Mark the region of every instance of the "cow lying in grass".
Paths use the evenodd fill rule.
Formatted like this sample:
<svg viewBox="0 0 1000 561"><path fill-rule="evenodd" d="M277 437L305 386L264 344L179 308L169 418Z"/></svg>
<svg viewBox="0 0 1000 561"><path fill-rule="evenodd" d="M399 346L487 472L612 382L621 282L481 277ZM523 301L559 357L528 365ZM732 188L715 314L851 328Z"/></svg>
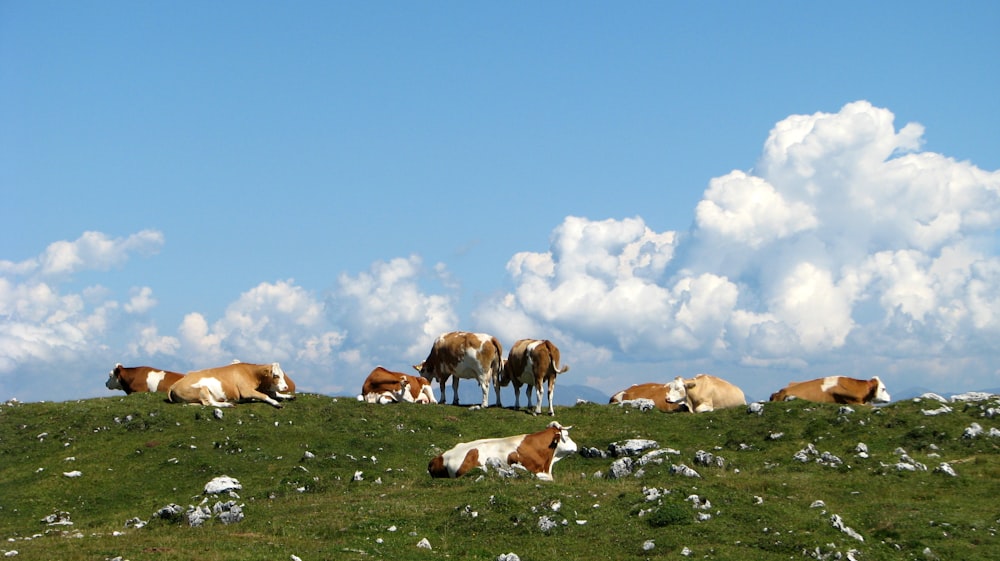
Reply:
<svg viewBox="0 0 1000 561"><path fill-rule="evenodd" d="M552 468L557 461L577 451L577 445L570 437L568 432L571 427L564 427L554 420L547 428L539 432L499 438L482 439L466 443L461 443L431 460L428 466L428 472L434 478L459 477L476 468L486 469L489 465L495 465L505 468L519 466L534 474L540 480L553 480Z"/></svg>

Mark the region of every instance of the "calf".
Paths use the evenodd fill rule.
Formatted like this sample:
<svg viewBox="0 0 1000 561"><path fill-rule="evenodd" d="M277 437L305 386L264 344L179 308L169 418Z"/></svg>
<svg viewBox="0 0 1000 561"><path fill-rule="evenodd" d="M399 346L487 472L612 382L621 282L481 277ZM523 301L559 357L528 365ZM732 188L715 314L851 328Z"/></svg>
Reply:
<svg viewBox="0 0 1000 561"><path fill-rule="evenodd" d="M105 386L110 390L123 390L127 394L138 392L166 392L171 385L183 377L181 373L155 369L147 366L131 367L125 367L119 362L110 373Z"/></svg>
<svg viewBox="0 0 1000 561"><path fill-rule="evenodd" d="M644 383L631 386L624 390L618 392L610 398L609 404L640 399L647 399L652 401L657 409L663 412L670 412L687 411L686 403L674 403L667 401L666 397L669 390L669 384L651 383Z"/></svg>
<svg viewBox="0 0 1000 561"><path fill-rule="evenodd" d="M369 374L364 382L359 400L368 402L381 404L398 402L402 401L420 403L437 403L429 380L422 378L388 370L378 365Z"/></svg>
<svg viewBox="0 0 1000 561"><path fill-rule="evenodd" d="M413 366L423 378L439 381L441 396L440 401L445 402L445 383L451 377L453 381L453 405L459 405L458 388L460 378L477 379L482 392L481 406L485 408L488 404L488 395L491 382L497 384L495 388L498 406L500 402L500 388L498 384L501 368L502 346L495 337L482 333L458 332L450 332L441 335L436 339L428 356L422 363Z"/></svg>
<svg viewBox="0 0 1000 561"><path fill-rule="evenodd" d="M520 386L526 385L527 406L531 407L532 387L537 395L537 401L534 411L536 415L541 413L542 390L543 384L547 384L547 388L549 415L554 415L553 402L553 393L557 375L568 371L570 367L566 365L560 368L560 353L558 348L548 340L522 339L514 343L504 364L500 378L500 385L505 386L509 383L514 383L515 408L519 408ZM500 405L498 392L498 407Z"/></svg>
<svg viewBox="0 0 1000 561"><path fill-rule="evenodd" d="M553 480L552 469L555 462L577 451L577 446L568 433L571 427L564 427L553 420L544 431L501 438L482 439L466 443L461 443L431 460L428 465L428 472L434 478L459 477L475 468L487 469L488 465L497 465L507 468L517 465L532 473L540 480Z"/></svg>
<svg viewBox="0 0 1000 561"><path fill-rule="evenodd" d="M842 376L831 376L802 382L794 382L770 396L770 401L783 401L789 398L798 398L810 401L846 404L887 403L891 398L880 378L876 376L869 380L863 380Z"/></svg>
<svg viewBox="0 0 1000 561"><path fill-rule="evenodd" d="M736 386L720 378L706 374L699 374L692 379L685 379L678 377L668 384L669 388L666 399L673 403L684 403L692 413L708 412L717 409L745 405L746 401L743 391Z"/></svg>
<svg viewBox="0 0 1000 561"><path fill-rule="evenodd" d="M196 403L219 407L231 407L236 402L259 400L278 408L283 407L276 397L287 397L288 386L284 372L276 361L270 364L236 363L220 367L190 372L170 387L168 394L169 401L179 403Z"/></svg>

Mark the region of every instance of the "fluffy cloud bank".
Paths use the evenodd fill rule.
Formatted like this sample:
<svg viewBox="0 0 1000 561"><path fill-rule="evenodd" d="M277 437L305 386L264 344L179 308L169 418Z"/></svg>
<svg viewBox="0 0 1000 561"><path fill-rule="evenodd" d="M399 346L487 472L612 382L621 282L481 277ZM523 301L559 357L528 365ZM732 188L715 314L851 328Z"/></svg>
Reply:
<svg viewBox="0 0 1000 561"><path fill-rule="evenodd" d="M994 235L1000 221L1000 172L990 172L934 153L919 152L924 129L911 123L896 131L892 112L858 101L834 113L791 116L773 127L753 172L736 171L711 181L695 211L695 224L689 232L651 232L640 218L596 221L570 216L553 233L550 252L516 254L507 265L515 286L511 293L486 305L478 314L497 332L517 337L508 326L537 333L559 333L602 349L609 360L710 357L714 364L801 367L839 357L987 357L997 351L1000 328L1000 262L994 253Z"/></svg>
<svg viewBox="0 0 1000 561"><path fill-rule="evenodd" d="M791 116L775 125L754 168L711 179L694 211L694 225L687 231L654 232L641 218L566 217L553 231L548 252L516 252L506 264L511 289L477 304L468 322L457 314L458 292L444 264L425 265L419 255L374 262L366 272L341 274L326 293L318 293L287 279L257 279L216 317L190 310L176 326L157 325L148 317L157 305L156 286L131 286L123 296L102 285L72 287L75 273L124 268L132 257L153 255L165 244L163 234L148 230L120 239L89 231L76 240L53 243L34 259L0 262L0 390L14 396L28 373L70 365L80 380L64 384L68 396L94 394L93 369L109 369L112 360L151 362L182 370L239 360L278 361L310 392L353 393L371 366L380 363L399 370L422 358L436 334L458 328L491 331L507 345L521 337L546 337L557 341L578 379L610 392L635 383L708 369L723 376L735 371L778 369L802 377L835 373L888 376L891 385L934 385L935 375L952 383L960 372L979 388L1000 385L993 362L1000 340L1000 269L994 237L1000 221L1000 173L920 150L924 129L913 122L896 129L892 112L858 101L836 112ZM758 381L736 379L758 397L781 379ZM657 368L639 372L630 363Z"/></svg>

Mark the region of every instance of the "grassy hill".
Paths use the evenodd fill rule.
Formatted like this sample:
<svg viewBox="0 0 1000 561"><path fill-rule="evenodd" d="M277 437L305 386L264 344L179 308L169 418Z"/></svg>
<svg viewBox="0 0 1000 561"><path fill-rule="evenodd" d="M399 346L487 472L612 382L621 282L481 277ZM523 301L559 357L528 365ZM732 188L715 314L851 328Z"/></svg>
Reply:
<svg viewBox="0 0 1000 561"><path fill-rule="evenodd" d="M551 419L508 409L473 410L446 405L369 405L350 399L304 394L280 411L263 404L242 404L216 417L213 409L164 403L162 395L138 394L61 403L0 404L0 553L18 551L17 559L241 560L322 559L493 559L512 551L523 560L568 559L774 559L999 559L1000 438L988 434L1000 421L991 417L999 402L953 403L951 412L930 417L921 411L939 408L936 402L897 402L881 408L857 407L849 414L837 406L795 402L765 405L760 416L740 408L704 414L665 414L597 403L557 408L556 415L580 447L606 451L611 443L634 438L650 439L676 451L642 467L642 474L605 478L616 458L572 456L555 465L553 482L475 474L458 480L432 480L425 471L429 458L460 441L538 431ZM166 505L196 506L207 498L207 506L234 499L246 518L228 526L215 518L198 527L153 516ZM223 474L240 481L239 499L203 495L205 484ZM699 478L672 473L681 463L697 471ZM709 466L695 462L699 450L716 456ZM975 422L985 430L975 438L962 435ZM899 469L899 464L925 464L927 471ZM947 461L958 476L934 470ZM867 459L858 454L859 442L868 447ZM432 549L416 547L425 537Z"/></svg>

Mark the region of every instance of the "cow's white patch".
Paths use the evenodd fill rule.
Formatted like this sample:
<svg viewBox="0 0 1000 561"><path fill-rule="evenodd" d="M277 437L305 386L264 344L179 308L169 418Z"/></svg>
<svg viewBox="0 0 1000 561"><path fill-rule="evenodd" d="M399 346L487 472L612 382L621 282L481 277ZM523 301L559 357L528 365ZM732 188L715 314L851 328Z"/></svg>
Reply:
<svg viewBox="0 0 1000 561"><path fill-rule="evenodd" d="M830 390L838 385L840 376L829 376L824 378L820 388L821 391L825 393L830 391Z"/></svg>
<svg viewBox="0 0 1000 561"><path fill-rule="evenodd" d="M159 385L161 381L165 378L166 374L164 371L148 371L146 382L148 391L153 392L157 391Z"/></svg>
<svg viewBox="0 0 1000 561"><path fill-rule="evenodd" d="M231 406L233 405L227 402L227 397L220 380L214 377L206 377L194 382L191 387L200 389L205 388L209 394L209 405L220 407Z"/></svg>

